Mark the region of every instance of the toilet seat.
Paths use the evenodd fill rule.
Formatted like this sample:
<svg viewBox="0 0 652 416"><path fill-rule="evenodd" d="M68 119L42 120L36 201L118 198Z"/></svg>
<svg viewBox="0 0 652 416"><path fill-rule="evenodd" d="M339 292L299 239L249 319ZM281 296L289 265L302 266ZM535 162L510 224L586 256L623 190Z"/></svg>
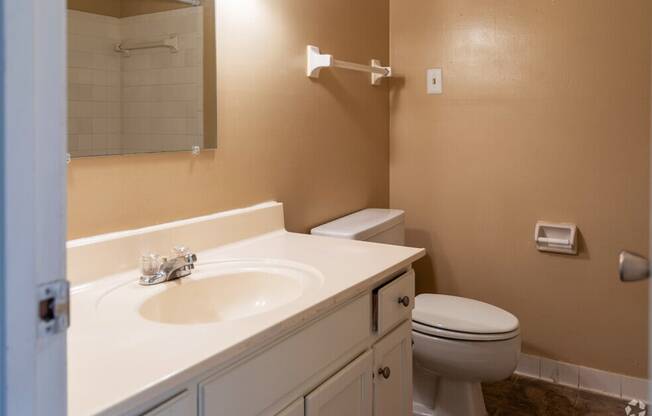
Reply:
<svg viewBox="0 0 652 416"><path fill-rule="evenodd" d="M420 294L415 299L415 307L413 311L413 330L423 334L436 337L456 340L479 341L495 341L511 339L520 334L518 319L510 313L495 306L475 300L453 296L434 294Z"/></svg>
<svg viewBox="0 0 652 416"><path fill-rule="evenodd" d="M520 329L506 333L484 334L477 334L446 330L422 324L413 320L412 325L412 330L425 335L453 340L474 341L498 341L512 339L520 334Z"/></svg>

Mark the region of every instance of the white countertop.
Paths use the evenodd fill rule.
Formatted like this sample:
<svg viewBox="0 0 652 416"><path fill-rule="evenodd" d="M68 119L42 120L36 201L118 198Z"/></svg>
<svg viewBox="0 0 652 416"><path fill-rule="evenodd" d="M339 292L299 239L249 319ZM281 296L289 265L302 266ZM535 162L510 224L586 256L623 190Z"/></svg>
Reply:
<svg viewBox="0 0 652 416"><path fill-rule="evenodd" d="M71 300L71 326L68 337L68 394L69 416L120 413L154 398L172 387L228 362L248 351L297 327L301 324L375 286L390 274L404 269L426 253L419 249L290 233L280 230L198 253L197 273L201 273L202 262L236 259L270 259L300 263L316 269L323 275L323 284L290 303L268 312L239 320L189 325L171 325L152 322L141 317L133 303L125 303L125 307L108 316L105 310L100 314L97 306L102 296L112 289L136 282L139 276L138 270L123 271L73 288ZM143 301L150 296L153 287L133 287L143 293Z"/></svg>

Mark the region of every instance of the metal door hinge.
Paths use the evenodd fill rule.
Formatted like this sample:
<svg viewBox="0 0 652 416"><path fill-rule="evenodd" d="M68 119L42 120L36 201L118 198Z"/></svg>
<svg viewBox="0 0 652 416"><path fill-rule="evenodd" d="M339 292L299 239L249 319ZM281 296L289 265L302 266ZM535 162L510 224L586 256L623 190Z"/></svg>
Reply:
<svg viewBox="0 0 652 416"><path fill-rule="evenodd" d="M65 279L41 285L38 288L38 314L39 318L38 325L38 337L45 337L54 335L66 330L69 326L70 322L69 315L69 283Z"/></svg>

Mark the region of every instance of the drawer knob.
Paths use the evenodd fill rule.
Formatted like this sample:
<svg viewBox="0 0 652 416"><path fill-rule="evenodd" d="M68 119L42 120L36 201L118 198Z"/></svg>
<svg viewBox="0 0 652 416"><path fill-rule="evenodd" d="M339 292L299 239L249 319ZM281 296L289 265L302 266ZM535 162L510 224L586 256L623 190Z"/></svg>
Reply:
<svg viewBox="0 0 652 416"><path fill-rule="evenodd" d="M398 299L398 303L403 305L404 307L408 307L410 304L410 298L407 296L403 296Z"/></svg>
<svg viewBox="0 0 652 416"><path fill-rule="evenodd" d="M384 378L388 380L391 374L391 371L389 367L385 367L383 368L379 368L378 370L378 374L382 376Z"/></svg>

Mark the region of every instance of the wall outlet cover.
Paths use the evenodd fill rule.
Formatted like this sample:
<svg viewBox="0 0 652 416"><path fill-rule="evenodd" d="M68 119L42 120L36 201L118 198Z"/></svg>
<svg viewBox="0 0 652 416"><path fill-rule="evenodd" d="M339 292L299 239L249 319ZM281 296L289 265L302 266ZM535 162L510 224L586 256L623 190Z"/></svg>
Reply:
<svg viewBox="0 0 652 416"><path fill-rule="evenodd" d="M443 94L443 85L442 68L433 68L427 70L427 93L432 95L433 94Z"/></svg>

